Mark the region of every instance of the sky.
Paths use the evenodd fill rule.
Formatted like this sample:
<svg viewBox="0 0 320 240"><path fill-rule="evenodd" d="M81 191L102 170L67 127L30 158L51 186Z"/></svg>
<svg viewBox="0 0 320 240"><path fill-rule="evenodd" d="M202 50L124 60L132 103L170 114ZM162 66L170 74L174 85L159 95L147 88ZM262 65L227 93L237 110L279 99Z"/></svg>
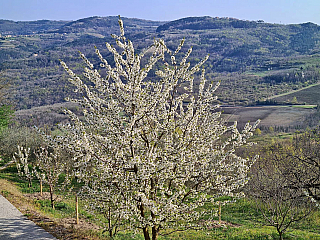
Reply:
<svg viewBox="0 0 320 240"><path fill-rule="evenodd" d="M119 15L126 17L153 20L170 21L185 17L196 16L227 17L232 17L245 20L264 20L265 22L286 24L312 22L320 25L320 0L111 0L12 0L0 0L0 19L5 19L17 21L42 20L42 19L57 20L74 20L94 16L114 16Z"/></svg>

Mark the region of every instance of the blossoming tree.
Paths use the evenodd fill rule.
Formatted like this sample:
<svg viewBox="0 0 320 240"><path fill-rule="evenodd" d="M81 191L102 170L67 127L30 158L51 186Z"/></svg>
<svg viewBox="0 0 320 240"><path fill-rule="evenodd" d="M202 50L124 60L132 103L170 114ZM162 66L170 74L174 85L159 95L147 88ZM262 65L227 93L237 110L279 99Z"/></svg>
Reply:
<svg viewBox="0 0 320 240"><path fill-rule="evenodd" d="M56 199L54 195L55 190L58 184L59 178L64 171L65 169L65 164L66 163L62 162L60 148L56 145L52 152L49 152L47 148L43 147L40 147L39 151L35 152L36 158L35 166L34 170L35 174L40 181L41 183L41 189L42 187L42 182L46 183L49 187L51 207L55 209L54 203Z"/></svg>
<svg viewBox="0 0 320 240"><path fill-rule="evenodd" d="M247 182L247 173L254 159L245 159L235 155L235 149L244 144L251 135L257 124L253 126L247 124L240 133L237 129L236 123L228 128L220 118L221 113L217 111L214 93L219 84L208 83L205 78L205 72L201 69L208 56L193 67L186 61L193 50L190 48L178 64L176 57L183 45L184 39L175 51L169 50L163 40L154 40L154 44L136 55L132 42L125 37L123 23L119 18L120 36L112 35L118 47L105 43L114 58L114 65L110 65L96 48L96 53L101 61L100 67L106 71L106 77L102 77L100 73L84 55L79 53L86 64L84 75L92 84L86 85L64 62L60 62L70 76L69 81L76 86L76 90L82 94L83 99L68 99L84 106L84 121L70 111L66 111L72 119L72 124L60 126L69 133L63 139L65 146L73 152L75 176L86 184L83 191L97 202L93 205L109 214L109 230L111 237L124 223L133 230L141 229L145 239L156 239L162 231L166 234L188 228L199 227L199 221L205 214L198 209L207 202L211 202L216 196L239 194L239 189ZM157 81L148 80L148 73L161 60L164 68L155 72L158 77ZM199 87L195 90L194 75L201 70ZM149 59L143 67L141 61L143 57ZM178 89L184 89L184 94L178 94Z"/></svg>
<svg viewBox="0 0 320 240"><path fill-rule="evenodd" d="M13 160L15 161L18 172L18 175L21 177L25 177L28 181L28 186L29 188L32 187L32 180L34 176L34 171L29 168L29 164L28 160L30 153L30 148L25 148L21 146L21 148L18 144L17 149L18 147L18 152L15 152L13 156Z"/></svg>

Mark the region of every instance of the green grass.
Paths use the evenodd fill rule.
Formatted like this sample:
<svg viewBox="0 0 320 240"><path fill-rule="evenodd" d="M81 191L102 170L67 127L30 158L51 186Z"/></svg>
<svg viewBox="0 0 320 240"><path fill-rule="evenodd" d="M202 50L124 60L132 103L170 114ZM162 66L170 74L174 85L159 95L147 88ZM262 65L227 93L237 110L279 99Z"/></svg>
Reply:
<svg viewBox="0 0 320 240"><path fill-rule="evenodd" d="M308 105L315 105L319 103L320 103L320 97L319 93L320 89L320 83L317 83L304 88L302 88L298 90L275 96L271 97L275 100L279 102L283 102L288 100L292 100L295 96L296 97L298 102L301 103L305 103Z"/></svg>
<svg viewBox="0 0 320 240"><path fill-rule="evenodd" d="M245 73L245 74L250 75L261 77L264 77L270 74L270 72L268 71L248 71L246 72Z"/></svg>
<svg viewBox="0 0 320 240"><path fill-rule="evenodd" d="M262 145L267 144L271 144L276 142L280 140L288 139L292 139L295 134L294 132L287 132L289 133L282 132L278 132L276 133L270 133L266 134L266 133L259 135L254 135L250 140L250 142L254 142Z"/></svg>
<svg viewBox="0 0 320 240"><path fill-rule="evenodd" d="M276 99L276 100L282 97L291 96L291 95L295 96L295 93L297 93L301 91L306 90L313 87L318 86L320 83L320 82L317 82L317 83L309 85L305 87L301 88L297 90L293 90L289 92L277 95L270 97L268 98L271 99Z"/></svg>
<svg viewBox="0 0 320 240"><path fill-rule="evenodd" d="M316 108L317 105L292 105L292 107L297 108L311 109Z"/></svg>

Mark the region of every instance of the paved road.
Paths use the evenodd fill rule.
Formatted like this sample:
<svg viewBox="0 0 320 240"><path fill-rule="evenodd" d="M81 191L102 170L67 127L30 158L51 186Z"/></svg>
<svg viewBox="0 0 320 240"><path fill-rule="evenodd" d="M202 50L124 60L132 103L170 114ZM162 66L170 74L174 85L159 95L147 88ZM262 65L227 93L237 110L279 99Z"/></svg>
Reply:
<svg viewBox="0 0 320 240"><path fill-rule="evenodd" d="M51 235L21 214L13 205L2 196L0 194L0 240L34 240L38 239L43 240L52 240L56 239Z"/></svg>

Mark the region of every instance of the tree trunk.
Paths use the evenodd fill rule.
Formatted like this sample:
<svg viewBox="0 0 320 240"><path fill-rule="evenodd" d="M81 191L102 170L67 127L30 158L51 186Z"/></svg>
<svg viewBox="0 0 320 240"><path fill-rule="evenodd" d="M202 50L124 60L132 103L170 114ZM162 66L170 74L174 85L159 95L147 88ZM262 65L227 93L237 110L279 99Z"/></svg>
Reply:
<svg viewBox="0 0 320 240"><path fill-rule="evenodd" d="M158 232L156 226L153 226L152 229L152 240L157 240L158 234Z"/></svg>
<svg viewBox="0 0 320 240"><path fill-rule="evenodd" d="M40 195L42 198L43 194L43 190L42 179L40 179Z"/></svg>
<svg viewBox="0 0 320 240"><path fill-rule="evenodd" d="M158 234L160 228L159 226L157 230L157 226L153 226L152 229L152 240L157 240ZM152 220L153 219L157 218L156 217L155 214L151 211Z"/></svg>
<svg viewBox="0 0 320 240"><path fill-rule="evenodd" d="M219 202L219 214L218 212L219 220L219 225L221 225L221 202Z"/></svg>
<svg viewBox="0 0 320 240"><path fill-rule="evenodd" d="M282 232L280 232L279 235L279 240L283 240Z"/></svg>
<svg viewBox="0 0 320 240"><path fill-rule="evenodd" d="M52 209L55 209L54 204L54 200L53 196L54 190L52 185L50 185L50 197Z"/></svg>
<svg viewBox="0 0 320 240"><path fill-rule="evenodd" d="M150 234L149 236L148 226L146 226L142 228L143 232L143 233L145 240L150 240ZM141 203L141 198L140 201L140 205L138 205L138 209L140 210L141 217L145 218L144 207L142 201Z"/></svg>
<svg viewBox="0 0 320 240"><path fill-rule="evenodd" d="M29 177L28 182L28 187L31 188L32 186L32 181Z"/></svg>
<svg viewBox="0 0 320 240"><path fill-rule="evenodd" d="M76 193L76 200L75 198L76 202L76 224L79 224L79 215L78 200L78 196Z"/></svg>
<svg viewBox="0 0 320 240"><path fill-rule="evenodd" d="M144 227L143 230L143 232L145 240L150 240L150 235L149 234L148 227Z"/></svg>
<svg viewBox="0 0 320 240"><path fill-rule="evenodd" d="M283 231L281 231L281 230L277 228L277 229L279 236L279 240L283 240Z"/></svg>
<svg viewBox="0 0 320 240"><path fill-rule="evenodd" d="M108 223L109 235L111 239L113 237L113 233L112 229L113 231L112 227L111 214L111 207L109 207L108 210Z"/></svg>

